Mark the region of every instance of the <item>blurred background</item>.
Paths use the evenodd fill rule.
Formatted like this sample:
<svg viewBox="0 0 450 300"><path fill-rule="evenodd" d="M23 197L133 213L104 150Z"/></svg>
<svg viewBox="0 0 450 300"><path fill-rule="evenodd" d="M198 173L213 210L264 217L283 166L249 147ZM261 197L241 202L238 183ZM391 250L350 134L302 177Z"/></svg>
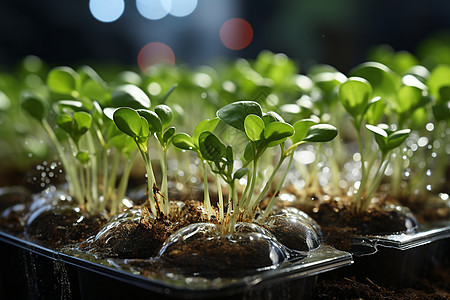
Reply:
<svg viewBox="0 0 450 300"><path fill-rule="evenodd" d="M12 67L28 54L36 55L51 64L72 64L109 63L137 66L139 53L147 44L157 42L167 48L158 51L170 51L168 60L194 65L211 63L218 59L236 57L255 58L261 50L267 49L276 52L283 52L300 64L302 71L313 63L327 63L344 72L366 59L367 52L375 45L388 44L396 50L407 50L416 54L425 38L450 30L450 1L446 0L298 0L273 1L269 0L73 0L17 0L0 2L0 69ZM241 22L226 24L229 19Z"/></svg>

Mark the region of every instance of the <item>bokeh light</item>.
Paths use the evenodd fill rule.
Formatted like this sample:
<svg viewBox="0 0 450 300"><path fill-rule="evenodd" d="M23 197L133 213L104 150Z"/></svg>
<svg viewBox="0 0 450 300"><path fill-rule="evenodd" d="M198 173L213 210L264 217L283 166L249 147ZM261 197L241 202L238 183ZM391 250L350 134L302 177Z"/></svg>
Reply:
<svg viewBox="0 0 450 300"><path fill-rule="evenodd" d="M142 72L146 73L150 67L156 64L161 63L167 63L171 65L175 65L175 56L173 50L167 45L163 43L159 42L152 42L147 44L139 51L137 59L138 65Z"/></svg>
<svg viewBox="0 0 450 300"><path fill-rule="evenodd" d="M183 17L187 16L193 12L197 6L198 1L196 0L172 0L172 5L170 10L170 14L176 17Z"/></svg>
<svg viewBox="0 0 450 300"><path fill-rule="evenodd" d="M163 18L171 11L172 5L172 0L137 0L136 5L138 12L145 18L152 20L158 20Z"/></svg>
<svg viewBox="0 0 450 300"><path fill-rule="evenodd" d="M223 44L228 48L232 50L240 50L245 48L249 45L252 40L253 36L253 30L251 25L245 20L241 18L232 18L227 21L221 26L220 31L220 38Z"/></svg>
<svg viewBox="0 0 450 300"><path fill-rule="evenodd" d="M89 7L90 11L94 18L102 22L109 23L117 20L121 16L124 11L125 7L124 0L89 0Z"/></svg>

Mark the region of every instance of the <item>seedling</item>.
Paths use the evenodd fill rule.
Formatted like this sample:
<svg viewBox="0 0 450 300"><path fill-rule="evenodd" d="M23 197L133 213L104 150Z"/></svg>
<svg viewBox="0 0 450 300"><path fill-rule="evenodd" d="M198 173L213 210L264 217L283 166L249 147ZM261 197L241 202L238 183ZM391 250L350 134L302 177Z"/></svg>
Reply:
<svg viewBox="0 0 450 300"><path fill-rule="evenodd" d="M76 71L68 67L58 67L51 70L47 79L47 86L54 98L69 97L71 100L54 100L50 102L33 93L23 92L21 98L22 108L41 123L54 145L65 170L69 186L69 194L74 197L81 207L91 212L95 212L107 209L114 214L119 210L120 203L125 194L132 165L135 150L130 147L130 141L126 138L122 138L121 142L117 143L117 131L111 130L111 122L104 114L100 103L92 98L96 97L104 105L111 96L107 91L106 84L92 68L85 66ZM117 172L122 172L122 176L116 189ZM99 184L103 177L103 185ZM55 129L52 124L56 125Z"/></svg>
<svg viewBox="0 0 450 300"><path fill-rule="evenodd" d="M372 98L372 85L366 80L359 77L352 77L340 86L339 94L341 102L348 112L353 118L353 124L357 133L358 144L361 164L361 180L354 196L355 207L358 212L364 212L369 206L372 195L376 192L378 188L387 166L390 158L389 154L391 150L399 146L406 138L411 130L408 129L396 131L390 131L371 125L367 125L367 129L374 133L378 148L381 153L381 160L373 175L372 168L377 156L375 151L369 146L365 147L362 135L362 126L368 116L372 121L378 119L377 110L372 111L372 114L366 115L369 109L376 107L380 100L380 97ZM370 159L366 159L366 153L364 150L368 151Z"/></svg>
<svg viewBox="0 0 450 300"><path fill-rule="evenodd" d="M311 120L303 120L291 125L287 123L277 114L273 112L263 113L261 106L253 101L238 101L225 106L217 111L217 116L221 121L245 134L247 142L241 158L244 166L234 171L234 155L232 146L223 144L217 136L211 131L215 126L211 120L204 121L195 128L193 139L186 134L178 134L174 136L174 145L182 149L193 150L203 159L209 162L212 172L217 174L229 187L228 209L226 215L223 212L223 207L219 197L220 220L229 224L228 229L232 230L235 222L241 220L253 220L256 215L257 209L262 200L269 196L271 187L285 159L289 157L289 163L276 189L271 195L264 216L268 215L281 188L291 165L294 151L298 145L307 142L322 142L331 140L336 136L337 132L333 126L325 124L316 124ZM260 160L266 150L279 145L281 155L275 167L259 193L255 193L257 182L262 180L258 176L260 168ZM246 183L239 199L236 187L236 181L247 175ZM291 144L286 144L289 137Z"/></svg>
<svg viewBox="0 0 450 300"><path fill-rule="evenodd" d="M168 199L167 174L167 151L171 144L171 139L175 132L175 127L170 127L164 130L173 120L173 113L169 106L161 104L155 107L155 111L144 109L135 109L128 107L123 107L119 108L114 112L113 119L118 129L133 139L137 146L145 164L148 178L149 203L152 213L156 216L160 217L169 215L170 204ZM148 145L151 134L155 136L159 144L162 177L161 188L161 193L157 186L154 174ZM153 198L149 195L154 194Z"/></svg>

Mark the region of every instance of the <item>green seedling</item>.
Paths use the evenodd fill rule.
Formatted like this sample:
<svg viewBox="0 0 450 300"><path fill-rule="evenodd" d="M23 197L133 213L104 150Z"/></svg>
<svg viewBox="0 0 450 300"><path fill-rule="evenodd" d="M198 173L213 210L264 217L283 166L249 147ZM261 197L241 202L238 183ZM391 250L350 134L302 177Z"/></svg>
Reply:
<svg viewBox="0 0 450 300"><path fill-rule="evenodd" d="M102 105L110 103L111 95L107 88L106 84L94 70L86 65L76 71L68 67L58 67L51 70L47 78L47 87L53 96L45 99L32 93L24 92L21 97L21 104L23 109L40 122L55 146L65 170L69 186L69 194L75 197L79 204L89 211L99 211L107 209L114 214L119 210L123 198L125 194L129 175L133 163L135 149L130 148L130 140L122 137L121 144L117 143L117 131L111 130L112 121L105 116ZM122 176L116 188L117 173L121 172ZM68 100L54 100L50 98L60 98L64 96ZM103 177L103 184L98 184Z"/></svg>
<svg viewBox="0 0 450 300"><path fill-rule="evenodd" d="M378 167L373 175L372 168L377 156L370 146L365 147L362 130L362 126L368 117L372 122L379 118L379 108L376 107L380 101L380 97L372 98L372 85L366 80L359 77L351 77L349 80L342 84L339 90L339 94L341 102L353 119L353 124L357 133L357 137L361 164L361 180L354 196L355 207L358 212L362 212L366 210L370 203L372 195L377 191L379 184L390 159L389 153L393 149L399 146L406 138L410 131L409 129L392 132L370 125L367 128L375 134L375 139L381 152L381 159ZM364 150L369 151L368 155L371 159L367 159ZM369 115L368 112L370 108L375 108Z"/></svg>
<svg viewBox="0 0 450 300"><path fill-rule="evenodd" d="M117 109L114 113L113 118L116 125L119 130L132 138L136 144L144 161L148 178L149 201L150 209L154 215L160 217L169 215L169 210L170 206L168 198L167 173L167 151L171 144L172 138L175 132L175 127L166 128L173 121L173 113L169 106L163 104L155 107L155 111L144 109L135 109L128 107L122 107ZM151 134L154 135L159 144L162 179L161 186L161 194L156 183L148 145ZM153 198L149 195L154 194Z"/></svg>
<svg viewBox="0 0 450 300"><path fill-rule="evenodd" d="M173 136L172 141L173 145L179 149L192 151L196 153L202 163L204 190L204 205L209 217L210 216L213 215L213 210L211 205L209 192L208 181L208 172L206 160L203 156L200 150L200 144L199 139L201 134L205 132L213 132L219 121L218 117L215 119L207 119L202 121L198 123L193 132L192 137L185 133L177 133ZM224 210L223 197L221 191L221 187L220 182L216 176L219 199L219 217L222 221L224 217ZM229 195L231 197L234 191L234 186Z"/></svg>
<svg viewBox="0 0 450 300"><path fill-rule="evenodd" d="M173 139L174 145L182 149L195 151L200 158L207 161L213 173L219 176L229 187L227 212L225 214L223 204L219 194L219 220L229 225L227 230L232 230L235 223L240 220L253 220L255 216L260 203L270 195L269 204L264 215L265 218L270 211L278 194L282 187L291 164L294 152L298 145L307 142L323 142L331 140L336 136L337 130L333 126L325 124L317 124L311 120L303 120L291 125L287 123L277 114L273 112L263 113L261 106L253 101L238 101L225 106L217 111L217 119L201 121L197 126L192 137L184 133L176 134ZM234 169L235 154L231 145L226 146L212 131L216 127L218 119L241 132L246 136L245 152L241 155L242 167L238 169ZM264 183L260 193L256 193L257 182L263 180L257 175L267 166L261 164L261 158L268 149L280 146L281 154L279 160L269 177ZM270 193L270 189L283 163L289 157L289 162L274 193ZM237 192L236 181L247 175L246 184L239 198Z"/></svg>

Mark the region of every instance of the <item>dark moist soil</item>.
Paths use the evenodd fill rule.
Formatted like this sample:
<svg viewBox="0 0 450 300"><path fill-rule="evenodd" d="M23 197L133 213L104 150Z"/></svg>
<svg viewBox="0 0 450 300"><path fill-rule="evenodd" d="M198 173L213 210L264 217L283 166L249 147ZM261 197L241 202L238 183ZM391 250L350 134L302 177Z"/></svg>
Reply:
<svg viewBox="0 0 450 300"><path fill-rule="evenodd" d="M390 285L383 285L373 281L369 278L357 278L353 276L348 276L335 272L331 272L320 275L316 287L313 300L326 299L355 299L376 300L380 299L397 300L415 300L420 299L439 300L450 299L450 266L447 265L439 269L434 276L427 278L421 278L416 280L412 288L400 288Z"/></svg>
<svg viewBox="0 0 450 300"><path fill-rule="evenodd" d="M351 251L352 239L355 235L379 235L403 232L407 230L406 223L411 221L403 211L393 210L388 210L384 208L384 201L380 201L379 205L371 206L366 212L360 213L356 213L349 201L332 199L328 200L318 200L303 202L295 205L295 207L305 212L320 224L323 234L324 242L332 245L340 250Z"/></svg>
<svg viewBox="0 0 450 300"><path fill-rule="evenodd" d="M262 225L265 228L276 237L278 241L290 249L298 251L308 251L320 247L320 239L318 234L313 227L305 222L301 222L291 217L292 218L282 215L275 215L273 216L269 216L268 220Z"/></svg>
<svg viewBox="0 0 450 300"><path fill-rule="evenodd" d="M161 251L159 258L164 269L169 271L175 269L175 273L187 276L199 276L208 278L229 277L239 277L253 274L265 268L273 266L285 260L286 256L282 250L276 246L270 238L260 233L257 225L249 223L248 227L237 229L236 233L224 234L221 233L221 228L210 224L204 224L192 225L171 238Z"/></svg>
<svg viewBox="0 0 450 300"><path fill-rule="evenodd" d="M106 257L131 258L148 258L156 255L158 251L171 234L189 224L203 222L208 218L204 215L201 201L188 200L180 205L173 204L172 209L173 213L169 219L165 218L152 218L147 208L142 208L140 220L137 222L131 218L110 229L103 237L97 238L93 241L89 241L83 245L81 247Z"/></svg>
<svg viewBox="0 0 450 300"><path fill-rule="evenodd" d="M51 247L58 247L70 244L78 243L85 240L90 236L94 234L106 223L107 219L103 214L89 214L82 212L71 206L63 206L59 207L49 206L47 210L45 206L40 209L41 213L33 221L25 226L25 234L29 239L37 241Z"/></svg>
<svg viewBox="0 0 450 300"><path fill-rule="evenodd" d="M173 223L167 220L157 219L144 220L137 223L123 223L111 230L109 234L94 241L94 252L107 257L130 258L147 258L153 256L159 249L162 244L170 235L172 233Z"/></svg>

